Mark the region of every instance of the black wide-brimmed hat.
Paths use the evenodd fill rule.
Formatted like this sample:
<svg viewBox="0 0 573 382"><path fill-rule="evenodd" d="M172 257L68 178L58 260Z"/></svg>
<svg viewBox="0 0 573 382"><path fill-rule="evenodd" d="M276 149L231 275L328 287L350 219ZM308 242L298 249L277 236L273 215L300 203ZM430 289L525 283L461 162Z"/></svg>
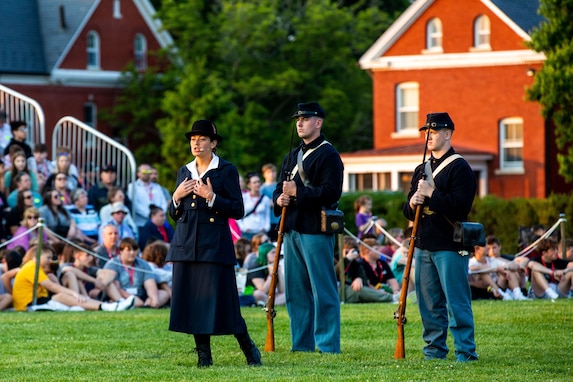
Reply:
<svg viewBox="0 0 573 382"><path fill-rule="evenodd" d="M192 136L196 135L207 136L214 140L220 142L224 139L219 135L217 133L217 129L214 123L208 120L198 120L193 123L191 131L185 133L185 137L189 140Z"/></svg>
<svg viewBox="0 0 573 382"><path fill-rule="evenodd" d="M307 117L311 117L313 116L321 118L325 118L325 112L320 105L316 102L311 102L307 103L298 103L297 107L297 111L290 118Z"/></svg>
<svg viewBox="0 0 573 382"><path fill-rule="evenodd" d="M420 127L419 131L423 131L429 129L436 130L447 129L454 130L454 124L452 120L447 112L440 112L438 113L433 113L427 114L426 123L421 127Z"/></svg>

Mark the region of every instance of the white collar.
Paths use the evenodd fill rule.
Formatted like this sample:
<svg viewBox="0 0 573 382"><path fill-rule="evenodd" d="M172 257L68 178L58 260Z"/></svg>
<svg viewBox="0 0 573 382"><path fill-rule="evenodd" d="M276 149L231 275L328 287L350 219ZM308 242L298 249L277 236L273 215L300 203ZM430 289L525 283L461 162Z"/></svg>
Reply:
<svg viewBox="0 0 573 382"><path fill-rule="evenodd" d="M212 169L218 168L219 164L219 158L216 154L212 153L212 158L207 168L204 173L200 174L198 173L196 159L195 159L186 165L187 168L190 172L192 176L192 179L198 179L202 177L205 173Z"/></svg>

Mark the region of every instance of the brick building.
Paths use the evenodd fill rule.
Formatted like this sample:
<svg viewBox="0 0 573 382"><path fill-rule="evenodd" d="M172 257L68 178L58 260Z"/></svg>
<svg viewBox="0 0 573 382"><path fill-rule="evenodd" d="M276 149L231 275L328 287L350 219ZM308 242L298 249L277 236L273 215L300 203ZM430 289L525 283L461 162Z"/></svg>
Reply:
<svg viewBox="0 0 573 382"><path fill-rule="evenodd" d="M526 100L525 89L532 84L536 72L542 67L546 56L526 48L532 29L544 20L537 12L538 0L513 1L509 0L416 0L380 37L359 60L360 66L371 74L373 87L374 117L374 147L370 150L342 154L345 167L344 187L345 191L390 189L407 191L413 169L421 162L424 148L424 135L417 129L424 123L426 113L448 111L456 124L453 147L467 159L477 176L480 196L491 194L505 198L518 197L545 197L552 192L567 192L570 188L557 173L556 149L552 127L542 118L539 104Z"/></svg>

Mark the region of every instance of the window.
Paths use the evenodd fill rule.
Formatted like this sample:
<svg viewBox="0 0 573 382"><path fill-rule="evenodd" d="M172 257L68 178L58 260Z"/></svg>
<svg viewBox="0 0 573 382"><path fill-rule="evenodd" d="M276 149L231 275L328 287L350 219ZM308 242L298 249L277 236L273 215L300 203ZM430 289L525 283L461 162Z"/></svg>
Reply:
<svg viewBox="0 0 573 382"><path fill-rule="evenodd" d="M515 117L502 120L500 124L500 170L523 170L523 119L521 118Z"/></svg>
<svg viewBox="0 0 573 382"><path fill-rule="evenodd" d="M378 191L382 190L391 189L391 175L390 171L385 173L349 173L349 191Z"/></svg>
<svg viewBox="0 0 573 382"><path fill-rule="evenodd" d="M90 31L87 35L87 69L100 69L100 48L99 35L94 31Z"/></svg>
<svg viewBox="0 0 573 382"><path fill-rule="evenodd" d="M114 0L113 9L113 17L116 19L122 19L121 8L120 0Z"/></svg>
<svg viewBox="0 0 573 382"><path fill-rule="evenodd" d="M426 38L426 49L429 51L437 51L442 52L442 24L439 18L434 18L429 21L427 25Z"/></svg>
<svg viewBox="0 0 573 382"><path fill-rule="evenodd" d="M397 124L396 131L399 132L413 131L418 132L419 94L419 86L417 82L407 82L407 83L398 84L396 92L397 118L396 117Z"/></svg>
<svg viewBox="0 0 573 382"><path fill-rule="evenodd" d="M484 15L480 15L482 16L477 17L474 23L474 48L483 49L490 49L490 21L488 17Z"/></svg>
<svg viewBox="0 0 573 382"><path fill-rule="evenodd" d="M141 70L145 70L147 66L147 61L146 63L147 55L147 46L145 37L141 34L137 33L135 37L134 42L134 57L135 65L136 69Z"/></svg>
<svg viewBox="0 0 573 382"><path fill-rule="evenodd" d="M90 126L94 128L98 128L96 127L97 117L97 107L95 103L91 102L88 102L84 104L83 113L83 122Z"/></svg>

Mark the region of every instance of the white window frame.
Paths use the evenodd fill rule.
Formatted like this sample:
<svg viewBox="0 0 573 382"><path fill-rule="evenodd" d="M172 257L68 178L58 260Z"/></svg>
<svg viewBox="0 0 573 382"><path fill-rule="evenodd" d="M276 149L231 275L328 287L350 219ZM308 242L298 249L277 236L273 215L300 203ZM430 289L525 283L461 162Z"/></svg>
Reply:
<svg viewBox="0 0 573 382"><path fill-rule="evenodd" d="M419 128L418 124L419 116L419 86L418 82L405 82L397 85L395 97L396 101L396 131L393 135L393 137L406 137L419 136ZM403 92L411 92L416 92L415 96L409 97L403 97ZM409 104L405 104L405 99L407 98L413 99L415 103ZM413 121L411 126L407 126L407 120ZM405 114L414 115L410 118L406 118Z"/></svg>
<svg viewBox="0 0 573 382"><path fill-rule="evenodd" d="M114 0L113 9L113 17L116 19L120 19L122 18L121 9L121 5L120 0Z"/></svg>
<svg viewBox="0 0 573 382"><path fill-rule="evenodd" d="M100 69L100 39L98 33L92 30L87 33L87 66L88 69Z"/></svg>
<svg viewBox="0 0 573 382"><path fill-rule="evenodd" d="M429 20L426 27L426 52L436 53L437 52L443 52L443 29L441 20L436 17Z"/></svg>
<svg viewBox="0 0 573 382"><path fill-rule="evenodd" d="M147 69L147 42L145 37L142 33L137 33L134 38L134 63L137 70L143 70Z"/></svg>
<svg viewBox="0 0 573 382"><path fill-rule="evenodd" d="M489 17L486 15L480 15L475 19L474 24L474 41L473 48L476 50L491 50L490 40L491 38L491 26Z"/></svg>
<svg viewBox="0 0 573 382"><path fill-rule="evenodd" d="M499 159L500 157L499 170L495 173L517 173L521 174L524 173L523 148L524 146L524 133L523 118L519 117L510 117L501 120L499 126ZM509 160L506 156L506 149L514 149L521 150L521 161ZM519 134L512 134L515 132L508 132L507 129L520 129Z"/></svg>

